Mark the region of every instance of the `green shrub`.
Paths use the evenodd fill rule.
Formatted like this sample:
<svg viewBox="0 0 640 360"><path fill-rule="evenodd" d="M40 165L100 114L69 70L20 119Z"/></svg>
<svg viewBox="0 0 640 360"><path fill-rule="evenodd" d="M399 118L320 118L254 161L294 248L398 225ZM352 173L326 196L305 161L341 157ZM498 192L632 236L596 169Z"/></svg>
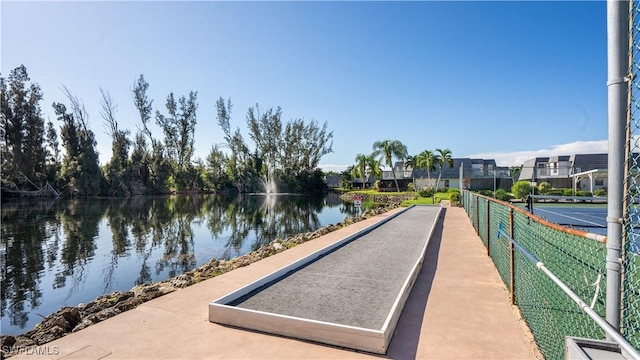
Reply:
<svg viewBox="0 0 640 360"><path fill-rule="evenodd" d="M478 193L485 196L492 197L493 197L493 191L489 190L485 190L487 189L483 190L480 190Z"/></svg>
<svg viewBox="0 0 640 360"><path fill-rule="evenodd" d="M425 198L432 197L434 194L434 190L431 188L426 188L424 189L419 191L419 196Z"/></svg>
<svg viewBox="0 0 640 360"><path fill-rule="evenodd" d="M411 192L415 191L415 188L413 182L410 182L407 186L407 191Z"/></svg>
<svg viewBox="0 0 640 360"><path fill-rule="evenodd" d="M551 184L547 182L543 182L538 185L538 189L539 193L544 195L548 194L551 189Z"/></svg>
<svg viewBox="0 0 640 360"><path fill-rule="evenodd" d="M495 193L495 198L502 201L508 201L512 199L513 197L513 196L503 189L497 189Z"/></svg>
<svg viewBox="0 0 640 360"><path fill-rule="evenodd" d="M451 192L449 198L453 206L454 205L458 205L460 201L460 192Z"/></svg>
<svg viewBox="0 0 640 360"><path fill-rule="evenodd" d="M562 189L552 189L548 191L547 195L559 196L563 196L564 194Z"/></svg>
<svg viewBox="0 0 640 360"><path fill-rule="evenodd" d="M607 196L607 190L603 188L601 189L596 189L594 192L594 196Z"/></svg>
<svg viewBox="0 0 640 360"><path fill-rule="evenodd" d="M512 192L516 198L523 199L529 194L531 193L531 188L532 190L530 183L527 181L517 181L512 187Z"/></svg>
<svg viewBox="0 0 640 360"><path fill-rule="evenodd" d="M382 187L382 183L380 179L376 180L374 186L376 191L380 191L381 187Z"/></svg>
<svg viewBox="0 0 640 360"><path fill-rule="evenodd" d="M460 193L460 189L458 188L449 188L447 191L447 193L451 194L452 193Z"/></svg>
<svg viewBox="0 0 640 360"><path fill-rule="evenodd" d="M361 206L363 210L363 211L370 210L371 210L377 207L377 206L372 197L365 197L362 202Z"/></svg>
<svg viewBox="0 0 640 360"><path fill-rule="evenodd" d="M571 189L565 189L561 190L563 191L563 196L573 196L573 190Z"/></svg>

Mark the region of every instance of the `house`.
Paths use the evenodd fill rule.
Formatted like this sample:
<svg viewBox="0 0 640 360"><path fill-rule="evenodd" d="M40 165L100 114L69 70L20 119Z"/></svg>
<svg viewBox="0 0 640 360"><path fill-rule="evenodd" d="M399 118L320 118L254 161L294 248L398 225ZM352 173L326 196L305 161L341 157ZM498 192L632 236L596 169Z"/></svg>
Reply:
<svg viewBox="0 0 640 360"><path fill-rule="evenodd" d="M608 154L604 153L598 154L580 154L544 157L538 157L525 161L518 180L530 181L534 187L543 182L548 182L554 188L572 188L575 190L586 190L592 192L597 189L603 188L607 188L608 166Z"/></svg>
<svg viewBox="0 0 640 360"><path fill-rule="evenodd" d="M513 183L508 167L503 167L497 166L495 160L460 158L453 158L453 166L444 165L442 169L438 165L434 170L427 172L427 169L413 169L405 167L404 163L400 162L396 162L393 169L401 191L406 189L409 183L413 183L417 190L428 188L448 189L449 188L460 188L460 180L462 179L465 188L474 190L503 188L509 190ZM383 171L383 175L381 179L381 190L395 191L396 187L393 178L393 174L391 170Z"/></svg>
<svg viewBox="0 0 640 360"><path fill-rule="evenodd" d="M436 187L439 189L460 188L460 178L463 182L463 188L475 190L490 189L510 189L513 182L510 176L508 167L501 167L497 165L494 159L453 158L453 166L444 165L442 169L438 166L428 174L425 169L415 170L415 183L418 188L423 187Z"/></svg>
<svg viewBox="0 0 640 360"><path fill-rule="evenodd" d="M497 165L494 159L469 159L472 168L470 178L469 188L473 190L490 189L501 189L510 190L513 184L513 180L510 174L508 167Z"/></svg>
<svg viewBox="0 0 640 360"><path fill-rule="evenodd" d="M376 179L369 174L366 174L364 178L364 183L362 177L355 177L351 180L352 188L357 189L366 189L373 188L375 184Z"/></svg>
<svg viewBox="0 0 640 360"><path fill-rule="evenodd" d="M396 161L392 170L382 170L382 176L380 179L380 191L396 191L396 180L398 184L398 186L401 191L405 191L407 188L409 183L413 182L413 174L414 170L405 166L402 161ZM395 181L394 179L394 172L395 173Z"/></svg>
<svg viewBox="0 0 640 360"><path fill-rule="evenodd" d="M341 176L339 175L327 175L325 179L328 188L330 188L334 189L340 187Z"/></svg>

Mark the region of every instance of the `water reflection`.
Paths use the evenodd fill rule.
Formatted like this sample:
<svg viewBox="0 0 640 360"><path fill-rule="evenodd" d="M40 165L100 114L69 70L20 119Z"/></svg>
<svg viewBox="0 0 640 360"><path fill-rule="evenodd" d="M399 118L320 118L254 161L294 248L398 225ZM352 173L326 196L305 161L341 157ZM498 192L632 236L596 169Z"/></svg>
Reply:
<svg viewBox="0 0 640 360"><path fill-rule="evenodd" d="M55 201L20 201L3 203L1 213L2 260L1 287L2 334L19 334L31 329L45 316L64 306L87 302L102 294L118 290L128 290L137 284L159 281L184 273L214 258L231 258L251 251L278 238L286 238L295 234L315 230L327 224L340 222L347 216L352 216L357 210L342 203L334 193L324 197L316 197L293 195L241 195L230 197L211 195L131 198L114 200L102 199Z"/></svg>

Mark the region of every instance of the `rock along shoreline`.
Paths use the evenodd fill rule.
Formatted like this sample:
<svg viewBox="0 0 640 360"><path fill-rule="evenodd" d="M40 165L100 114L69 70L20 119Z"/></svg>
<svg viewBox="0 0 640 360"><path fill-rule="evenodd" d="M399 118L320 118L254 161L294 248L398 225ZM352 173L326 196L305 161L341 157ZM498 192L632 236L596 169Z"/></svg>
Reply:
<svg viewBox="0 0 640 360"><path fill-rule="evenodd" d="M67 306L48 316L32 330L17 336L9 335L1 335L2 358L14 355L17 349L22 349L42 345L62 337L70 333L78 331L134 308L143 303L161 296L250 264L326 234L379 214L384 213L400 206L401 198L385 195L383 199L374 199L385 204L353 218L347 218L341 223L327 225L315 231L296 235L283 240L277 239L268 244L262 246L256 250L229 260L222 260L214 259L196 268L178 276L159 282L148 284L138 285L128 291L117 291L97 297L95 300L76 306ZM351 201L350 197L346 196L343 200Z"/></svg>

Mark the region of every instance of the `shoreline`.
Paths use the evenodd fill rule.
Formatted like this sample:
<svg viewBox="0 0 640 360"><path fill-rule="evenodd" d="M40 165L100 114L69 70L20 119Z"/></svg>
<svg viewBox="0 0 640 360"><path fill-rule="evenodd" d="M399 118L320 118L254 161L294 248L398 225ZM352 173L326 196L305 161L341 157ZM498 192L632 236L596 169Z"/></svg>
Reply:
<svg viewBox="0 0 640 360"><path fill-rule="evenodd" d="M219 260L215 258L196 268L178 276L154 283L134 286L130 291L117 291L102 295L87 303L74 306L67 306L46 317L30 331L17 335L1 335L2 357L9 357L15 354L4 350L9 349L16 349L42 345L105 320L121 313L135 308L140 304L164 295L250 264L326 234L366 219L375 215L384 213L400 206L400 202L395 199L353 218L347 218L342 222L335 224L330 224L312 232L298 234L283 240L277 239L270 243L262 246L256 250L229 260Z"/></svg>

